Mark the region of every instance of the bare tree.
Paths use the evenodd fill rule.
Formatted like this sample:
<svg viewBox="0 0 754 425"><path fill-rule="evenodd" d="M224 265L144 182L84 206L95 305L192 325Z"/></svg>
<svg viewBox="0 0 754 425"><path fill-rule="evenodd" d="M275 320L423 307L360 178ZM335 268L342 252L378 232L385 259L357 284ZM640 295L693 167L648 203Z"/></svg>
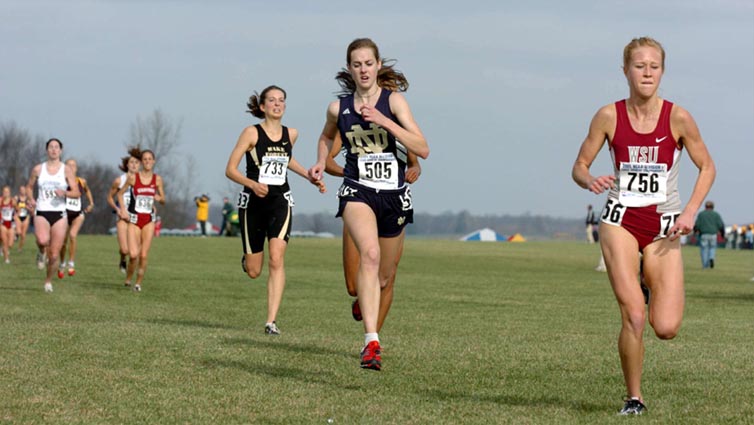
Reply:
<svg viewBox="0 0 754 425"><path fill-rule="evenodd" d="M163 222L163 227L183 227L193 222L193 210L186 205L194 205L189 202L193 197L191 193L193 178L193 171L196 165L195 158L180 148L182 120L175 121L159 109L155 109L150 115L143 119L139 116L130 126L130 136L126 147L139 146L143 149L149 149L153 151L157 162L155 171L163 177L164 186L167 201L165 205L158 207L158 212Z"/></svg>
<svg viewBox="0 0 754 425"><path fill-rule="evenodd" d="M77 174L81 177L85 178L93 197L95 207L90 213L86 214L85 220L81 232L84 233L105 234L114 224L116 219L115 215L107 203L106 198L109 192L111 184L118 174L113 167L107 166L95 161L78 161L78 170Z"/></svg>
<svg viewBox="0 0 754 425"><path fill-rule="evenodd" d="M19 128L15 122L11 122L0 125L0 184L10 186L14 194L17 190L20 184L27 184L30 171L33 166L44 160L44 141L42 136L32 136L28 130Z"/></svg>

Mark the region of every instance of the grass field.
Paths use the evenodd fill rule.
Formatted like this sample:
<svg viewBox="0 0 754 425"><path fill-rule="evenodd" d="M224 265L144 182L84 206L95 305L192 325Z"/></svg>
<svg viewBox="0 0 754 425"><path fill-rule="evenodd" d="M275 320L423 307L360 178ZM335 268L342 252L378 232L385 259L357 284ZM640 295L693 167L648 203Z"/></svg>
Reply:
<svg viewBox="0 0 754 425"><path fill-rule="evenodd" d="M358 366L358 352L364 339L361 325L352 320L340 265L339 240L293 239L287 254L287 287L278 321L283 335L273 338L263 334L266 307L265 276L252 282L239 270L240 243L237 239L160 238L155 240L143 292L134 294L122 286L123 276L118 272L116 240L108 236L82 236L76 277L56 281L53 295L42 292L43 275L34 264L33 238L23 254L13 252L11 265L0 264L0 423L181 423L328 424L397 424L658 423L754 423L754 281L754 252L719 250L716 270L700 270L697 249L685 247L687 305L683 328L675 341L660 341L647 329L643 392L650 412L641 418L615 417L625 392L616 348L619 314L605 274L593 271L599 257L597 247L575 242L542 242L497 244L408 239L398 278L395 303L381 335L383 346L383 372L363 371Z"/></svg>

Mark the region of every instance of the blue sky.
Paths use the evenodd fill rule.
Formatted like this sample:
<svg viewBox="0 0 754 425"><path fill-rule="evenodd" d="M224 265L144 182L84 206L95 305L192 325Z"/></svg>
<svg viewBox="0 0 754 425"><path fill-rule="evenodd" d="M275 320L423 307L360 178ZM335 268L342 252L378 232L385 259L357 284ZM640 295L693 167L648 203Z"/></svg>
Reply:
<svg viewBox="0 0 754 425"><path fill-rule="evenodd" d="M385 57L395 58L411 84L407 97L417 121L430 143L431 153L413 190L417 212L469 211L476 214L536 214L580 218L590 202L600 209L604 199L578 188L570 178L571 166L593 115L599 107L629 94L621 71L622 49L633 37L649 35L664 43L668 59L660 95L691 111L718 167L718 178L709 196L728 224L754 221L754 139L754 0L543 2L472 1L406 2L398 9L384 7L360 10L356 2L156 1L64 1L5 0L0 5L0 94L0 122L13 121L36 134L61 137L68 156L116 164L128 138L131 123L158 108L182 124L181 148L197 159L193 184L197 193L207 192L217 200L236 189L223 175L228 156L241 129L258 121L244 111L249 94L274 83L288 90L288 109L283 122L301 133L293 155L308 168L315 159L315 142L324 122L326 106L338 88L333 76L345 63L345 48L354 37L373 37ZM291 174L297 212L335 211L338 180L328 179L329 193L320 196L312 186ZM697 171L684 153L681 183L682 199L688 199ZM610 173L609 154L604 149L593 165L594 174Z"/></svg>

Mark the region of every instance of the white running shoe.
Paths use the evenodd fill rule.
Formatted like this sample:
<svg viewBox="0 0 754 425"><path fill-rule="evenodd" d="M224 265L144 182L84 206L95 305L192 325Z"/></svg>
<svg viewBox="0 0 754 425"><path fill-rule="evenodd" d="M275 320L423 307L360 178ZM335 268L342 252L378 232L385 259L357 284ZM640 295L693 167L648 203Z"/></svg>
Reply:
<svg viewBox="0 0 754 425"><path fill-rule="evenodd" d="M53 288L52 284L48 282L49 283L45 283L44 287L44 291L47 293L51 293L53 292Z"/></svg>
<svg viewBox="0 0 754 425"><path fill-rule="evenodd" d="M141 292L141 288L140 284L135 284L133 288L133 291L137 292Z"/></svg>

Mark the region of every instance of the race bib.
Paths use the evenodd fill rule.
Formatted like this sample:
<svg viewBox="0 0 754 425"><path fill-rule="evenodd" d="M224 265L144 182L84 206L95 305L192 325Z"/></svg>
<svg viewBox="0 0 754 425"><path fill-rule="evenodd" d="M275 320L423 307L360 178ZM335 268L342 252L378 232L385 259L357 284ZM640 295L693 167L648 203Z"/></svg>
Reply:
<svg viewBox="0 0 754 425"><path fill-rule="evenodd" d="M244 192L240 192L238 196L237 207L240 209L246 209L248 205L249 199L249 194Z"/></svg>
<svg viewBox="0 0 754 425"><path fill-rule="evenodd" d="M621 162L620 167L620 176L619 201L622 205L630 207L639 207L660 204L666 201L667 197L666 191L667 185L667 164L660 164L625 162Z"/></svg>
<svg viewBox="0 0 754 425"><path fill-rule="evenodd" d="M602 212L601 217L601 221L610 224L618 226L622 224L622 220L627 207L623 205L611 198L608 198L607 202Z"/></svg>
<svg viewBox="0 0 754 425"><path fill-rule="evenodd" d="M680 216L680 212L673 212L669 213L665 213L661 215L660 222L659 237L667 237L670 230L675 224L676 220Z"/></svg>
<svg viewBox="0 0 754 425"><path fill-rule="evenodd" d="M280 186L286 183L287 168L289 161L289 157L285 156L263 156L260 166L259 183L262 183L273 186Z"/></svg>
<svg viewBox="0 0 754 425"><path fill-rule="evenodd" d="M66 198L66 208L67 210L76 211L81 211L81 198Z"/></svg>
<svg viewBox="0 0 754 425"><path fill-rule="evenodd" d="M11 221L13 217L13 209L8 207L3 207L1 211L1 216L3 221Z"/></svg>
<svg viewBox="0 0 754 425"><path fill-rule="evenodd" d="M363 184L374 189L398 189L398 163L393 153L374 153L372 154L366 154L359 156L358 160L359 176L359 183Z"/></svg>
<svg viewBox="0 0 754 425"><path fill-rule="evenodd" d="M135 199L135 211L138 213L152 213L153 208L154 200L153 196L137 195Z"/></svg>
<svg viewBox="0 0 754 425"><path fill-rule="evenodd" d="M126 207L130 204L131 198L131 192L132 191L128 190L123 194L124 200L124 202Z"/></svg>

